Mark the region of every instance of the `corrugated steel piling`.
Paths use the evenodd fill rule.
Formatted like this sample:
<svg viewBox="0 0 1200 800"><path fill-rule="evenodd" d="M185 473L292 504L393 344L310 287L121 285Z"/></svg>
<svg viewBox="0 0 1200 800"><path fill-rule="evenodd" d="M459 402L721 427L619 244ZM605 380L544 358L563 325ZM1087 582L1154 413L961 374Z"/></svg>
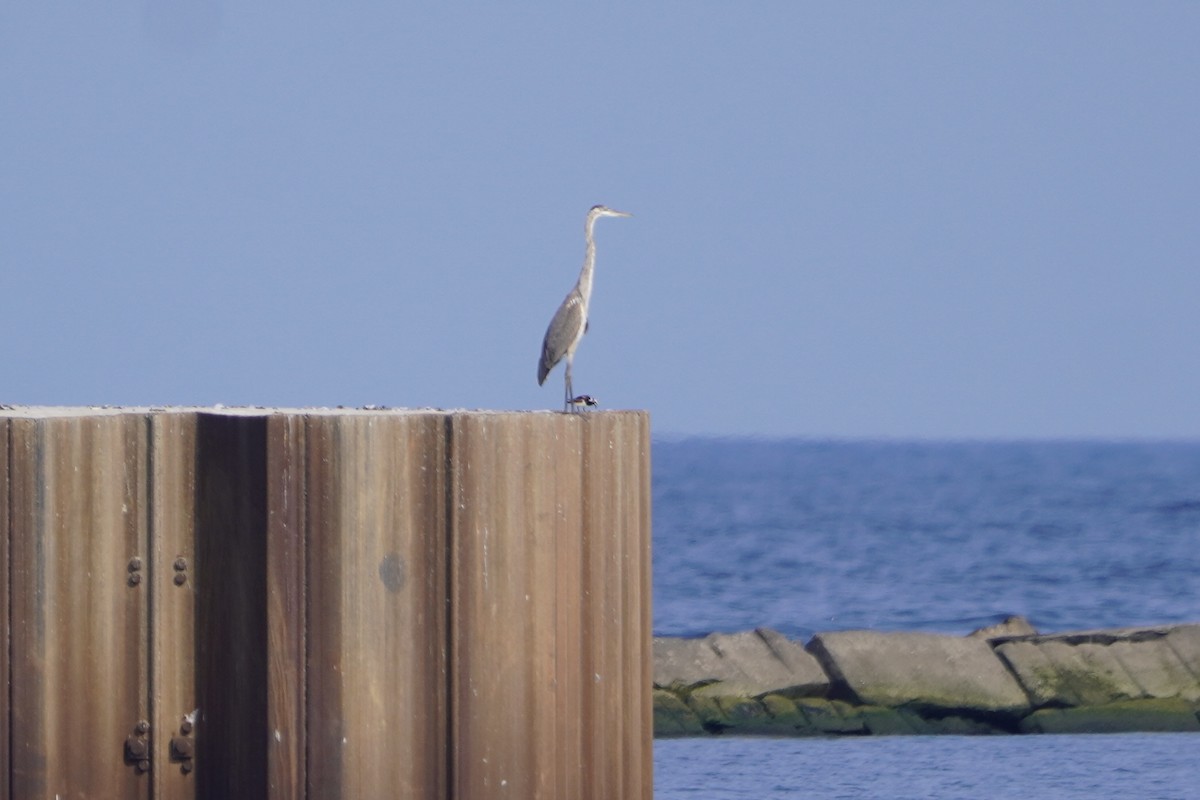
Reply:
<svg viewBox="0 0 1200 800"><path fill-rule="evenodd" d="M11 690L0 694L0 751L11 756L0 799L48 796L344 798L375 796L446 798L649 798L651 790L649 427L641 411L580 414L402 411L91 409L0 410L0 572L0 671Z"/></svg>
<svg viewBox="0 0 1200 800"><path fill-rule="evenodd" d="M79 796L83 786L90 797L149 798L149 687L147 456L146 426L141 419L118 414L10 419L8 427L8 517L10 621L10 786L13 798Z"/></svg>

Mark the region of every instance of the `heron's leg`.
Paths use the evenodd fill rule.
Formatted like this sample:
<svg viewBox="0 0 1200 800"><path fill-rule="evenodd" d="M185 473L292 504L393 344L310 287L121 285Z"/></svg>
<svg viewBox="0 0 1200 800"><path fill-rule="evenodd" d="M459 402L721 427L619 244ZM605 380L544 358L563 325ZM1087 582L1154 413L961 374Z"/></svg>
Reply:
<svg viewBox="0 0 1200 800"><path fill-rule="evenodd" d="M574 397L572 385L572 359L569 355L566 362L565 377L564 411L572 411L573 409L569 401Z"/></svg>

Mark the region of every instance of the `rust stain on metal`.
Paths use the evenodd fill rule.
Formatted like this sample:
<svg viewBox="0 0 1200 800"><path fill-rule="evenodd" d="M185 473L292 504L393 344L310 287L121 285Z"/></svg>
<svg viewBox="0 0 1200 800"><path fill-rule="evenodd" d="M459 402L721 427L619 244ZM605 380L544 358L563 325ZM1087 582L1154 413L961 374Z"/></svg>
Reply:
<svg viewBox="0 0 1200 800"><path fill-rule="evenodd" d="M185 574L177 570L196 552L197 455L196 450L197 416L190 413L156 413L146 418L150 433L150 461L151 589L153 613L151 623L153 692L151 699L153 727L162 734L153 736L152 756L158 768L151 771L154 799L189 800L196 797L196 782L179 769L170 769L170 738L183 716L197 708L196 639L197 615L196 597L192 587L178 580Z"/></svg>
<svg viewBox="0 0 1200 800"><path fill-rule="evenodd" d="M10 471L9 420L0 416L0 680L4 681L0 692L0 752L6 760L10 751L11 729L10 687L11 673L9 660L11 620L9 601L10 593L9 576L10 565L9 548L12 535L9 509L10 487ZM0 800L10 800L11 775L0 772Z"/></svg>
<svg viewBox="0 0 1200 800"><path fill-rule="evenodd" d="M267 560L265 567L267 587L267 646L268 657L266 718L269 796L273 798L302 798L307 796L306 750L307 746L306 689L307 682L306 531L307 508L306 453L306 421L301 415L278 415L267 420L267 506L270 511L266 526Z"/></svg>
<svg viewBox="0 0 1200 800"><path fill-rule="evenodd" d="M471 414L452 417L451 621L452 796L466 798L492 798L501 789L515 797L650 797L649 691L633 686L644 672L637 659L649 659L650 619L636 604L648 598L648 523L641 510L649 495L648 471L641 470L641 452L650 448L644 414L630 411L539 418L533 415Z"/></svg>
<svg viewBox="0 0 1200 800"><path fill-rule="evenodd" d="M124 763L123 749L136 721L148 717L148 638L146 593L127 589L131 554L145 552L148 538L146 511L146 435L140 420L120 415L9 418L10 450L9 552L11 560L11 685L13 729L21 734L11 739L10 780L14 797L78 796L148 798L149 781Z"/></svg>
<svg viewBox="0 0 1200 800"><path fill-rule="evenodd" d="M383 788L400 796L437 798L446 796L446 718L445 577L444 426L441 413L368 416L312 416L307 421L306 451L307 477L306 539L308 548L308 731L310 752L322 754L308 762L308 788L310 797L376 797Z"/></svg>

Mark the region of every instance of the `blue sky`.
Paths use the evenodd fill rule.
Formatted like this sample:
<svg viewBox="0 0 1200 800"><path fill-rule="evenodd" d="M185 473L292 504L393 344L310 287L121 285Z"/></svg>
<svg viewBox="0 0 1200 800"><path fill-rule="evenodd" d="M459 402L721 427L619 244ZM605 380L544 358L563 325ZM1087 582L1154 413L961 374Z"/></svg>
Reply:
<svg viewBox="0 0 1200 800"><path fill-rule="evenodd" d="M932 437L1200 437L1200 103L1200 5L1189 3L742 3L560 4L242 3L190 2L4 3L0 18L0 402L31 404L387 405L515 409L558 407L562 367L539 389L535 378L542 333L581 266L585 210L601 201L636 216L601 220L591 327L576 356L575 387L610 408L648 408L658 433Z"/></svg>

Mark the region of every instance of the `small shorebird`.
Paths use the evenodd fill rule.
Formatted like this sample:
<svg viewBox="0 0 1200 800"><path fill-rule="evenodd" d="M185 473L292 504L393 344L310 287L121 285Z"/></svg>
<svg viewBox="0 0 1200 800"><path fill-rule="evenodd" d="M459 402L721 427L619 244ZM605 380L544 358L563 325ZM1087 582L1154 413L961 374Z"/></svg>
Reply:
<svg viewBox="0 0 1200 800"><path fill-rule="evenodd" d="M578 408L590 408L598 406L598 401L592 396L584 394L572 398L568 401L569 405Z"/></svg>

